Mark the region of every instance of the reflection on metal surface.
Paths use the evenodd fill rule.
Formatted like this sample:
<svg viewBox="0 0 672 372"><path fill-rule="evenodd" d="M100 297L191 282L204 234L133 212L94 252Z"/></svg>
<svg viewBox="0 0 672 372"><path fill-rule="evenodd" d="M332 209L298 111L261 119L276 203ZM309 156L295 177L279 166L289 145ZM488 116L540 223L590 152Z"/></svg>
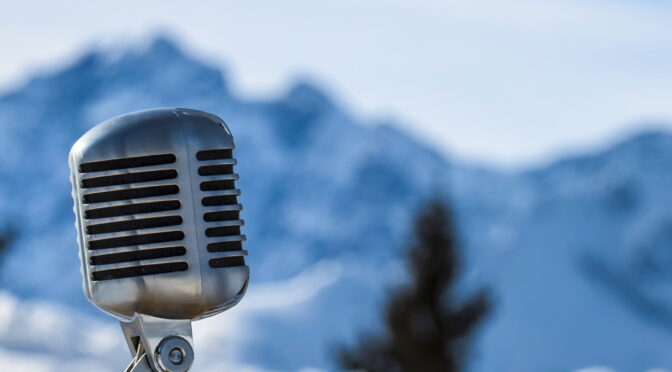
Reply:
<svg viewBox="0 0 672 372"><path fill-rule="evenodd" d="M129 368L142 368L143 360L155 371L187 371L193 360L191 321L219 313L235 305L246 292L250 269L245 263L246 252L242 246L245 236L240 232L244 223L240 216L241 207L237 197L240 193L235 184L239 177L235 172L234 140L224 122L214 115L187 109L157 109L128 114L105 122L93 128L75 143L69 157L85 294L92 303L120 320L131 352L135 355L142 349L146 354L138 355ZM166 352L167 343L173 346Z"/></svg>

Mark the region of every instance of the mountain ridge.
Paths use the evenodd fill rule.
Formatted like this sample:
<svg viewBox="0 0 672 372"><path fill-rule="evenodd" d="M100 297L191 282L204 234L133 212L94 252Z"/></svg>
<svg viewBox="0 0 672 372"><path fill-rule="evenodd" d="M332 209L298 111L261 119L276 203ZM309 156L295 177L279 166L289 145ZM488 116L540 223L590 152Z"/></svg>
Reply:
<svg viewBox="0 0 672 372"><path fill-rule="evenodd" d="M596 153L555 162L539 169L510 172L462 162L431 149L395 125L367 126L313 82L297 81L282 96L272 100L241 99L230 90L228 74L187 54L168 38L162 36L144 48L132 48L112 56L100 51L87 53L65 68L36 77L12 92L0 96L0 143L8 155L0 160L0 224L18 225L21 236L2 262L0 286L16 295L61 303L84 312L100 315L82 296L66 157L71 144L93 124L124 113L157 106L178 106L204 110L222 116L234 133L246 234L253 281L249 291L279 282L291 283L309 268L337 272L301 306L255 311L247 322L268 328L255 339L233 338L240 349L264 352L235 354L237 361L277 370L297 370L310 366L331 369L327 343L355 337L360 327L376 327L375 315L386 289L401 281L399 256L410 234L413 216L425 201L437 197L451 201L465 257L464 288L491 286L496 298L495 313L477 337L473 371L509 370L524 371L580 369L598 363L626 370L671 366L672 337L626 296L606 292L604 279L594 277L595 269L585 263L585 256L597 261L623 287L664 311L672 308L672 298L663 291L672 280L666 273L672 264L668 248L672 240L664 231L672 219L672 197L667 191L672 185L666 171L672 164L672 135L665 132L638 135ZM281 331L301 329L288 343ZM357 313L352 312L348 300L357 294ZM628 337L649 339L651 345L630 341ZM535 358L514 357L523 349ZM343 269L325 270L324 261ZM631 348L633 355L611 351ZM648 360L636 357L647 351Z"/></svg>

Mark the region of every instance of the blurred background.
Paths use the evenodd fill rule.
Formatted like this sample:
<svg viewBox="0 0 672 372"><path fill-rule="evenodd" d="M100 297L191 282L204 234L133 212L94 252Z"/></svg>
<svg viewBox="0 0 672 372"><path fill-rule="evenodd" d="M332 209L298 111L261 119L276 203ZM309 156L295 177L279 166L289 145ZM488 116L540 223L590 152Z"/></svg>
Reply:
<svg viewBox="0 0 672 372"><path fill-rule="evenodd" d="M441 1L437 0L245 1L119 1L105 4L80 0L0 2L0 323L0 365L11 371L121 371L130 360L118 324L86 301L82 292L66 154L75 140L98 122L132 111L161 106L189 107L214 113L226 120L236 139L252 285L242 303L224 314L195 324L196 371L301 372L336 371L356 365L353 360L394 338L395 310L429 299L412 295L424 283L417 272L433 272L444 279L439 301L449 324L466 325L445 340L461 371L560 371L585 372L672 371L672 33L672 5L662 1L596 0ZM427 240L426 226L434 227L447 239ZM418 252L435 252L440 260L418 258ZM421 271L423 261L447 263ZM422 366L416 372L450 369Z"/></svg>

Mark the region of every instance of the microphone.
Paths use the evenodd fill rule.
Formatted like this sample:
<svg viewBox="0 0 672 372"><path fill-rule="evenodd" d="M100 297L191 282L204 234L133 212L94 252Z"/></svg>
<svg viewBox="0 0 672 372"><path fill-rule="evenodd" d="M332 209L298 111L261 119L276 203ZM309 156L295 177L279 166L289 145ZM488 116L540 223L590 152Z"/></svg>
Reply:
<svg viewBox="0 0 672 372"><path fill-rule="evenodd" d="M123 115L101 123L84 134L72 147L69 158L84 293L95 306L119 319L133 359L127 371L150 371L183 372L189 370L194 360L191 322L223 312L238 303L245 294L249 279L249 268L245 263L246 251L241 248L246 238L240 231L244 223L239 214L242 208L237 199L241 191L234 186L239 177L233 170L238 161L232 156L235 145L230 130L219 117L198 110L172 108L147 110Z"/></svg>

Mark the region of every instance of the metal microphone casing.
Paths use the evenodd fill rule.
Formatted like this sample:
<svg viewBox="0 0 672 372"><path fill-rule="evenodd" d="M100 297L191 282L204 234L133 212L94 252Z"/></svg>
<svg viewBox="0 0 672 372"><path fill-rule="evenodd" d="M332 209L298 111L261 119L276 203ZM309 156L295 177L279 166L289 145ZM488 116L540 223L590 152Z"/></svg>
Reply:
<svg viewBox="0 0 672 372"><path fill-rule="evenodd" d="M234 140L226 124L216 116L195 110L175 108L147 110L124 115L104 122L91 129L74 144L69 156L84 293L94 305L123 321L131 321L139 314L163 319L195 320L221 312L235 305L244 296L249 278L249 267L244 263L247 252L241 248L245 237L240 230L244 223L239 214L242 208L238 201L239 190L234 186L239 176L233 171L237 161L233 156Z"/></svg>

